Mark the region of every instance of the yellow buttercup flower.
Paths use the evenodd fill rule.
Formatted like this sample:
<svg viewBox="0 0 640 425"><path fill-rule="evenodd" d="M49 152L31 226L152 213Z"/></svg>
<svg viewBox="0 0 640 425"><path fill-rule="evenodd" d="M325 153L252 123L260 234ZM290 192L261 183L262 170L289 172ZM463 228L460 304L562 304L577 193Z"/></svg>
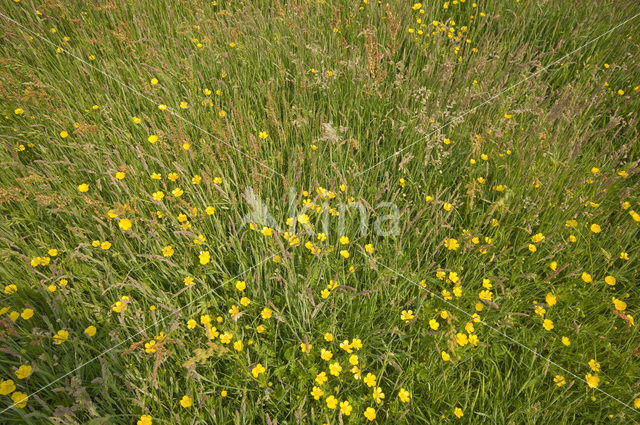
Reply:
<svg viewBox="0 0 640 425"><path fill-rule="evenodd" d="M550 307L555 305L557 301L557 297L554 295L550 293L549 292L546 296L545 300L546 302Z"/></svg>
<svg viewBox="0 0 640 425"><path fill-rule="evenodd" d="M124 218L119 221L119 226L122 230L126 231L130 229L132 225L131 220L126 218Z"/></svg>
<svg viewBox="0 0 640 425"><path fill-rule="evenodd" d="M627 306L626 302L625 302L614 297L612 297L612 301L616 310L621 311L622 311L626 310Z"/></svg>
<svg viewBox="0 0 640 425"><path fill-rule="evenodd" d="M68 341L67 340L69 336L69 332L63 329L57 332L53 337L54 341L54 344L59 345L66 341Z"/></svg>
<svg viewBox="0 0 640 425"><path fill-rule="evenodd" d="M199 261L201 265L205 265L209 263L210 261L210 252L208 251L201 251L199 255Z"/></svg>
<svg viewBox="0 0 640 425"><path fill-rule="evenodd" d="M25 379L31 375L32 370L32 366L28 365L22 365L15 371L15 375L16 375L18 379Z"/></svg>
<svg viewBox="0 0 640 425"><path fill-rule="evenodd" d="M180 405L184 408L187 408L192 406L192 401L190 397L188 395L184 395L180 401Z"/></svg>
<svg viewBox="0 0 640 425"><path fill-rule="evenodd" d="M322 391L319 387L315 386L314 385L310 394L312 395L315 400L319 400L322 395L324 395L324 391Z"/></svg>
<svg viewBox="0 0 640 425"><path fill-rule="evenodd" d="M16 390L16 387L14 381L10 379L6 380L0 380L0 395L6 395L10 394Z"/></svg>
<svg viewBox="0 0 640 425"><path fill-rule="evenodd" d="M599 387L600 379L597 375L593 375L589 373L590 374L586 374L585 379L587 383L590 388L595 388Z"/></svg>
<svg viewBox="0 0 640 425"><path fill-rule="evenodd" d="M342 370L342 368L339 362L335 362L331 364L330 363L329 368L330 374L335 376L339 376Z"/></svg>
<svg viewBox="0 0 640 425"><path fill-rule="evenodd" d="M410 399L410 393L406 389L402 388L399 390L398 397L403 403L409 403Z"/></svg>
<svg viewBox="0 0 640 425"><path fill-rule="evenodd" d="M367 407L365 410L364 415L366 419L370 421L374 421L376 418L376 414L375 409L371 407Z"/></svg>
<svg viewBox="0 0 640 425"><path fill-rule="evenodd" d="M316 375L315 380L316 383L321 386L322 385L326 382L327 382L328 378L325 372L320 372L320 373Z"/></svg>
<svg viewBox="0 0 640 425"><path fill-rule="evenodd" d="M152 425L152 417L149 415L142 415L138 421L137 420L137 425Z"/></svg>
<svg viewBox="0 0 640 425"><path fill-rule="evenodd" d="M28 395L19 391L15 391L11 396L11 399L17 408L23 408L26 406L28 399Z"/></svg>
<svg viewBox="0 0 640 425"><path fill-rule="evenodd" d="M353 408L351 404L347 401L342 401L344 402L340 402L339 407L340 405L340 410L343 415L348 416L351 414Z"/></svg>
<svg viewBox="0 0 640 425"><path fill-rule="evenodd" d="M376 401L377 405L378 404L382 403L382 401L385 397L385 395L381 387L377 386L373 388L372 398Z"/></svg>
<svg viewBox="0 0 640 425"><path fill-rule="evenodd" d="M459 244L457 240L452 238L450 238L445 240L445 247L449 250L456 250L459 248Z"/></svg>
<svg viewBox="0 0 640 425"><path fill-rule="evenodd" d="M326 404L328 408L332 410L336 408L338 404L338 400L332 395L331 395L325 399Z"/></svg>
<svg viewBox="0 0 640 425"><path fill-rule="evenodd" d="M260 376L258 375L264 374L266 370L262 365L263 364L258 363L251 371L252 374L254 378L258 378Z"/></svg>

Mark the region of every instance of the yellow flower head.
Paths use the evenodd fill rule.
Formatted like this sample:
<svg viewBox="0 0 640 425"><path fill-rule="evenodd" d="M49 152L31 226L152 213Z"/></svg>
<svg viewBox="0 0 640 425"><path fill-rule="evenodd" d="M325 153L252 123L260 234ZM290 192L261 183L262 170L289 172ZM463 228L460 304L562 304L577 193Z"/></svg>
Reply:
<svg viewBox="0 0 640 425"><path fill-rule="evenodd" d="M180 404L183 408L187 408L192 406L192 401L190 397L186 395L184 395L181 400L180 403Z"/></svg>
<svg viewBox="0 0 640 425"><path fill-rule="evenodd" d="M262 364L258 363L251 371L252 374L254 378L258 378L260 376L258 375L264 374L266 370L263 366Z"/></svg>
<svg viewBox="0 0 640 425"><path fill-rule="evenodd" d="M15 371L15 375L16 375L18 379L25 379L30 376L30 375L32 371L32 366L28 365L22 365Z"/></svg>
<svg viewBox="0 0 640 425"><path fill-rule="evenodd" d="M126 231L130 229L132 225L132 223L130 219L124 218L119 220L119 226L122 230Z"/></svg>
<svg viewBox="0 0 640 425"><path fill-rule="evenodd" d="M374 421L376 418L376 414L375 409L371 407L367 407L365 410L364 415L366 419L370 421Z"/></svg>

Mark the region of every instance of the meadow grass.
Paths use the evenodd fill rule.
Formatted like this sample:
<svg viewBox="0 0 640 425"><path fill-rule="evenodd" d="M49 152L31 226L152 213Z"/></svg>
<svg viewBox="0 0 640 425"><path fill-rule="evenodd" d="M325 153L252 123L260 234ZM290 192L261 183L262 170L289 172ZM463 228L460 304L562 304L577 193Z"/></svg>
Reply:
<svg viewBox="0 0 640 425"><path fill-rule="evenodd" d="M1 4L0 177L0 422L10 424L323 424L327 423L482 424L640 423L640 338L637 331L639 228L640 5L635 1L492 1L404 2L105 0L92 2L7 0Z"/></svg>

